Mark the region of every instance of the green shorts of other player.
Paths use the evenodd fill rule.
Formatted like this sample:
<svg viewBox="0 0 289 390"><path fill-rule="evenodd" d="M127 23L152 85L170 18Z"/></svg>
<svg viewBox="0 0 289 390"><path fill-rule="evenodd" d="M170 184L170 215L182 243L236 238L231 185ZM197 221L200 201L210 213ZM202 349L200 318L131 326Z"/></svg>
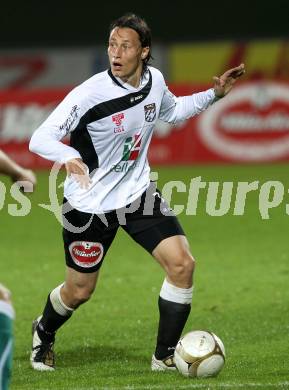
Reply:
<svg viewBox="0 0 289 390"><path fill-rule="evenodd" d="M13 345L13 326L14 312L13 308L11 304L0 299L0 390L8 390L10 380L11 376L12 363Z"/></svg>

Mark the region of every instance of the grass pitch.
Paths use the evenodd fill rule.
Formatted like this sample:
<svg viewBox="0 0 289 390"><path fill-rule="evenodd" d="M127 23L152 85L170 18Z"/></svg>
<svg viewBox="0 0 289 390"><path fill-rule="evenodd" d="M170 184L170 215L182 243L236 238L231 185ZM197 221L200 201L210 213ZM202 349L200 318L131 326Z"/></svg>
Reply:
<svg viewBox="0 0 289 390"><path fill-rule="evenodd" d="M61 235L61 227L52 213L38 206L39 203L48 203L48 173L38 173L39 184L36 191L31 197L31 211L26 217L12 217L8 211L8 203L18 203L6 194L1 213L0 280L12 290L17 317L15 323L15 349L11 390L58 389L108 389L252 389L289 388L288 338L289 324L289 260L288 217L285 204L289 202L288 167L284 164L257 166L214 166L167 168L154 169L159 173L159 189L169 180L181 180L187 187L192 177L201 176L203 181L234 182L233 200L237 181L258 181L262 184L270 180L281 181L285 190L283 199L279 206L269 210L270 219L262 220L259 209L259 190L248 194L244 216L233 216L234 202L227 214L221 217L211 217L206 211L207 189L201 190L196 215L187 216L182 212L179 217L190 242L192 252L197 261L192 309L185 331L193 329L210 329L223 340L227 352L226 366L217 378L197 380L183 378L177 373L151 373L150 360L154 350L158 318L157 304L158 294L164 275L162 270L146 252L134 242L120 229L104 263L96 291L91 301L79 308L68 323L59 331L55 347L57 370L52 373L33 372L28 363L31 344L31 321L41 312L49 291L64 280L64 265ZM179 193L174 191L172 204L186 204L189 192ZM1 182L8 184L7 180L2 177Z"/></svg>

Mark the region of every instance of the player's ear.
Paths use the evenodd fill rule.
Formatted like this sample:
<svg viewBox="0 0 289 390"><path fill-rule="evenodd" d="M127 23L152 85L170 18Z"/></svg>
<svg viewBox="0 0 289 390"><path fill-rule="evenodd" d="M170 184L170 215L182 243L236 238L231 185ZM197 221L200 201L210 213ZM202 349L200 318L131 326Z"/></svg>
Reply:
<svg viewBox="0 0 289 390"><path fill-rule="evenodd" d="M146 47L142 48L142 50L141 59L143 60L148 56L150 48L149 47Z"/></svg>

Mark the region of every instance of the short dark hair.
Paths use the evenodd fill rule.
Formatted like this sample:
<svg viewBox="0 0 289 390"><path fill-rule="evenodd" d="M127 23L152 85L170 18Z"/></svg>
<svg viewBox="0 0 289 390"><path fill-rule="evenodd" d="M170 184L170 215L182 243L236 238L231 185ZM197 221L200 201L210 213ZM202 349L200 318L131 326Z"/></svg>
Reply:
<svg viewBox="0 0 289 390"><path fill-rule="evenodd" d="M149 27L144 19L138 16L133 13L126 13L126 14L117 19L111 23L110 28L110 34L113 29L117 27L122 28L130 28L134 30L138 33L142 48L143 47L148 47L150 48L149 52L147 56L143 61L144 68L146 68L149 62L152 58L151 51L151 32Z"/></svg>

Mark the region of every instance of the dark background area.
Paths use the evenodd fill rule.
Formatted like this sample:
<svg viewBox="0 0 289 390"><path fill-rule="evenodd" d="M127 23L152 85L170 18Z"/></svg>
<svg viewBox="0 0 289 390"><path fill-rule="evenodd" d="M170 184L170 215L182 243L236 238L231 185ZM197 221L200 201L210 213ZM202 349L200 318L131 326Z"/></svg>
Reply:
<svg viewBox="0 0 289 390"><path fill-rule="evenodd" d="M47 46L68 46L97 44L106 42L110 22L124 13L131 11L138 14L146 19L152 30L154 42L176 42L180 41L230 39L268 38L272 37L289 38L289 0L264 0L235 2L226 0L216 2L200 0L184 1L173 0L169 1L98 1L59 1L58 3L49 1L31 1L15 3L1 2L0 47L10 48L8 47Z"/></svg>

